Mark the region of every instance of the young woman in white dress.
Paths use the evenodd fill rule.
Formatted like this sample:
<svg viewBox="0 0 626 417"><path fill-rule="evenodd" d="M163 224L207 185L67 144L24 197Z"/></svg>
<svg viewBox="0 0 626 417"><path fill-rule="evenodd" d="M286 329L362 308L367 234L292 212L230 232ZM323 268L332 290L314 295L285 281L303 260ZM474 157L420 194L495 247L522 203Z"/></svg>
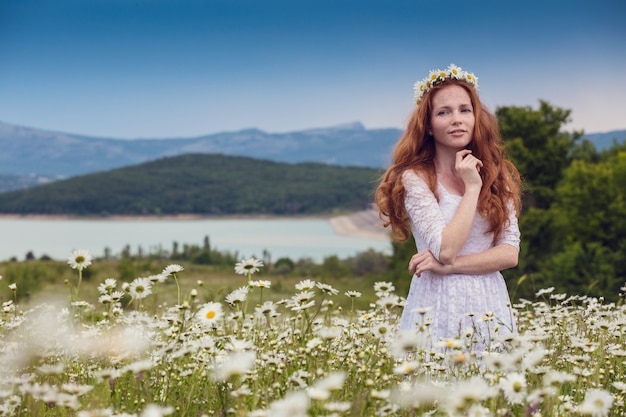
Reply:
<svg viewBox="0 0 626 417"><path fill-rule="evenodd" d="M400 323L400 329L425 328L431 338L432 346L444 346L471 334L475 348L485 349L497 342L503 334L516 332L507 288L500 271L517 266L520 236L517 219L520 209L520 175L512 163L506 159L496 118L480 101L477 91L477 78L472 74L452 65L443 71L432 71L428 78L415 84L415 101L417 105L402 136L395 147L391 165L383 176L376 191L376 203L386 226L391 226L394 237L404 242L413 234L418 252L409 260L409 272L414 274Z"/></svg>

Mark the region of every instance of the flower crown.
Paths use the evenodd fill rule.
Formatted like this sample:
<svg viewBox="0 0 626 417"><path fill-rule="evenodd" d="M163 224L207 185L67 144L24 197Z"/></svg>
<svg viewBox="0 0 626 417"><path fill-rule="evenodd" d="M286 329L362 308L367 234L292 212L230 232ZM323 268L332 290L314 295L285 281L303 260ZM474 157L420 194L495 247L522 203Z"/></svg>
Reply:
<svg viewBox="0 0 626 417"><path fill-rule="evenodd" d="M415 83L414 88L414 99L416 104L419 105L422 101L423 97L430 88L448 79L455 79L464 81L472 85L478 91L478 78L472 73L465 71L453 64L450 64L446 70L431 70L428 77Z"/></svg>

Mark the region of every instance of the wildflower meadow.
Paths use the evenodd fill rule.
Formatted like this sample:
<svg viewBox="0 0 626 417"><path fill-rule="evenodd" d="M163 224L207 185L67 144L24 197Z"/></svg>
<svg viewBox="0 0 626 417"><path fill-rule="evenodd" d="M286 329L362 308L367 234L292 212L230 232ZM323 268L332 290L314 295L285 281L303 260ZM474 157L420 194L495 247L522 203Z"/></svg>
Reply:
<svg viewBox="0 0 626 417"><path fill-rule="evenodd" d="M615 304L587 296L556 294L551 287L537 292L534 300L518 300L511 306L518 328L516 333L501 331L500 322L489 312L467 312L478 325L461 329L455 339L431 340L428 329L433 319L425 308L415 331L397 331L404 300L390 282L377 282L371 287L340 292L329 283L303 278L286 299L271 298L272 280L261 279L264 263L252 257L235 264L232 278L240 283L238 288L218 298L208 299L200 286L187 290L178 284L186 272L183 264L164 265L162 272L125 282L110 277L99 283L83 282L83 272L95 261L87 250L72 252L67 264L76 275L68 284L69 294L61 301L22 305L10 276L0 277L15 297L4 302L0 318L0 416L199 416L274 417L345 416L625 416L626 374L626 312L622 293ZM98 303L91 303L81 298L85 285L98 285ZM373 293L368 308L357 308L354 303L367 292ZM168 291L176 303L159 302L159 295ZM477 331L488 326L488 335Z"/></svg>

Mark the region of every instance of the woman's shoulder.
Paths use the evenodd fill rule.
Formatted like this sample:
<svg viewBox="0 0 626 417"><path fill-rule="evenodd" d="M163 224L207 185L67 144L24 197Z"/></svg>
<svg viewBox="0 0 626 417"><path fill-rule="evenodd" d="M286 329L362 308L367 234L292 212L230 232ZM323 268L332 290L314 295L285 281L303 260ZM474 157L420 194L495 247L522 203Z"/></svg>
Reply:
<svg viewBox="0 0 626 417"><path fill-rule="evenodd" d="M414 168L406 168L401 174L401 176L403 183L420 183L427 184L427 174L421 170Z"/></svg>

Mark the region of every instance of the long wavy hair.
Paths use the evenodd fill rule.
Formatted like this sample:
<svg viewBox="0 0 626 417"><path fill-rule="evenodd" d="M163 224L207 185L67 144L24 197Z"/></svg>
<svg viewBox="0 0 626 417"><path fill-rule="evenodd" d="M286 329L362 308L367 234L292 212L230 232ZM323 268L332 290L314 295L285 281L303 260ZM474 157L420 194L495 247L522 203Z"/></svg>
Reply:
<svg viewBox="0 0 626 417"><path fill-rule="evenodd" d="M448 79L431 88L425 95L420 105L413 111L406 129L394 148L391 164L381 178L375 193L375 202L378 207L380 217L385 227L391 226L393 237L402 242L410 237L410 226L404 203L405 191L402 181L402 174L405 170L412 169L426 179L427 184L438 200L437 181L434 160L436 150L433 136L428 135L432 108L432 99L436 92L450 85L459 85L468 92L474 109L475 123L472 140L467 147L475 157L483 162L480 174L483 183L478 202L478 211L490 224L488 231L494 233L494 240L498 238L508 221L510 201L519 216L521 205L521 178L517 168L506 158L496 116L487 109L480 100L474 87L461 80Z"/></svg>

